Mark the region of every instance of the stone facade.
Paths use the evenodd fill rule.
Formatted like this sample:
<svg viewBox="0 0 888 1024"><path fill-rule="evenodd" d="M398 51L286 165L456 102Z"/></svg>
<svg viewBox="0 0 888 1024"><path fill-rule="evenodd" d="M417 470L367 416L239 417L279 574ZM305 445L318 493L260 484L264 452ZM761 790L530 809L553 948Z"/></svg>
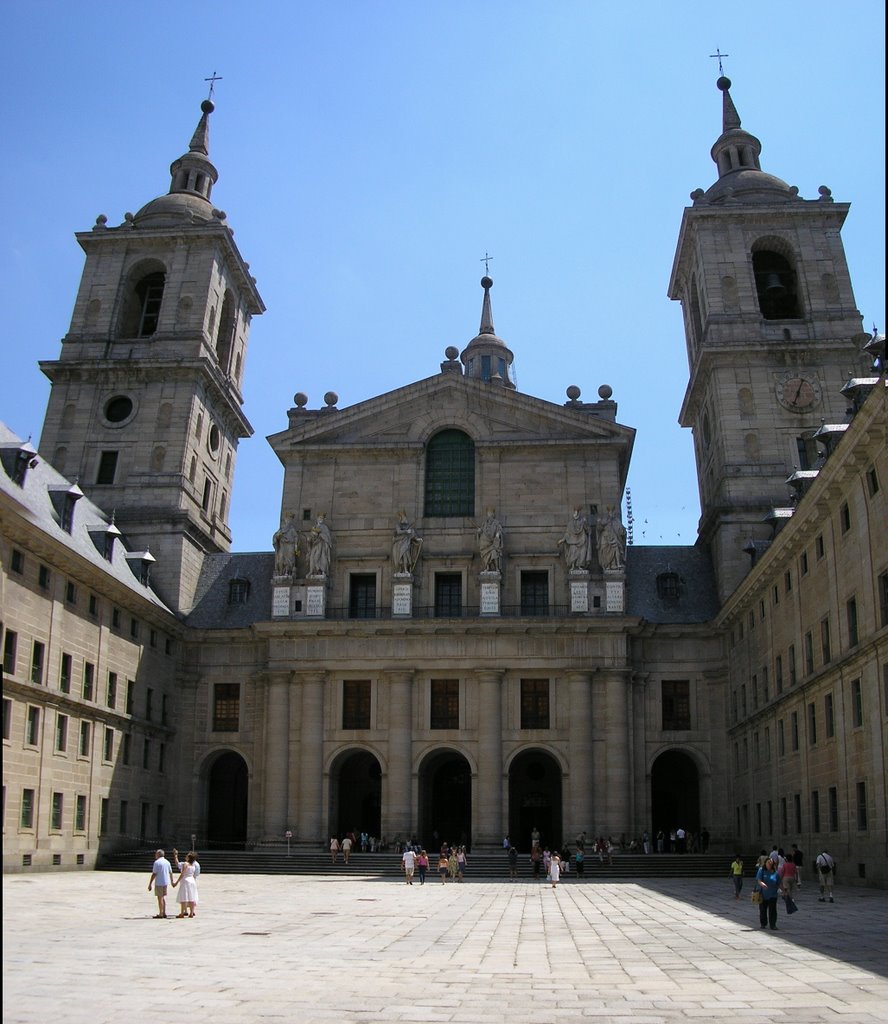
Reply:
<svg viewBox="0 0 888 1024"><path fill-rule="evenodd" d="M88 257L60 359L41 364L53 383L39 459L18 437L2 435L0 547L4 642L13 647L4 676L4 868L91 866L99 854L134 843L244 845L293 841L316 848L349 829L396 840L499 846L505 834L525 849L535 828L549 844L600 834L629 839L675 828L709 832L713 850L795 841L809 851L825 843L865 881L885 884L886 581L884 388L870 378L837 395L848 365L867 366L839 231L848 209L823 190L813 202L760 168L758 140L743 130L723 78L723 131L712 150L720 177L684 214L670 289L685 312L691 377L680 420L694 431L703 513L696 547L629 546L619 516L635 431L619 422L610 386L586 403L573 386L560 406L516 390L510 349L494 330L489 276L482 279L481 329L462 350L451 345L434 374L343 410L332 392L317 410L300 393L270 443L285 468L279 530L268 553L232 554L226 515L238 442L252 432L240 402L248 326L263 304L222 215L208 201L217 176L208 154L208 104L187 153L173 164L170 191L112 229L104 220L78 237ZM92 741L73 754L70 723L84 723ZM821 645L812 667L802 664L809 635ZM783 508L791 474L801 500ZM76 688L90 663L94 689Z"/></svg>

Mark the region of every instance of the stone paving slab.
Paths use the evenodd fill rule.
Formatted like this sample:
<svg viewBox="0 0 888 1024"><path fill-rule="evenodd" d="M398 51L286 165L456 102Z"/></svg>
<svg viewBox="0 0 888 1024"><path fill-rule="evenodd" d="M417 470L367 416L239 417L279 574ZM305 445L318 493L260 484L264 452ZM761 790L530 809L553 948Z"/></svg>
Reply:
<svg viewBox="0 0 888 1024"><path fill-rule="evenodd" d="M550 886L526 881L406 884L390 879L326 876L201 875L199 915L193 920L153 920L156 902L147 891L150 863L143 873L65 873L4 876L3 1020L8 1024L124 1024L197 1018L209 1024L327 1024L454 1022L460 1024L566 1024L591 1021L642 1024L737 1021L747 1024L868 1024L888 1021L888 893L861 889L839 891L836 904L819 904L813 887L798 894L799 914L779 917L777 932L759 930L757 907L732 898L729 880L692 879Z"/></svg>

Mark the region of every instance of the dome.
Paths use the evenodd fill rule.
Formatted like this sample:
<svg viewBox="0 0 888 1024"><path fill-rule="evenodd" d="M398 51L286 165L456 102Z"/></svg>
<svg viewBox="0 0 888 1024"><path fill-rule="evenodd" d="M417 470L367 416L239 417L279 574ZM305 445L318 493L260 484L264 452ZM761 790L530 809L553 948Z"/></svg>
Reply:
<svg viewBox="0 0 888 1024"><path fill-rule="evenodd" d="M205 198L196 194L178 192L163 195L154 199L141 208L134 218L134 224L143 227L161 227L196 221L207 222L212 219L212 204Z"/></svg>
<svg viewBox="0 0 888 1024"><path fill-rule="evenodd" d="M755 168L742 168L730 172L719 178L705 193L705 199L712 203L730 196L734 199L760 201L791 201L798 198L797 191L780 178Z"/></svg>

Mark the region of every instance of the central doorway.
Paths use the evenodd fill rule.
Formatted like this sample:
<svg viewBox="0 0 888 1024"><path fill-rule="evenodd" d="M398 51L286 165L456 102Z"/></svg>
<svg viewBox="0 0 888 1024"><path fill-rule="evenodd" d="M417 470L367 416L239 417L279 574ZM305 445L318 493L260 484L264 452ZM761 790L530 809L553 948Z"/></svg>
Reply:
<svg viewBox="0 0 888 1024"><path fill-rule="evenodd" d="M437 850L445 841L452 845L465 845L468 849L471 844L472 803L471 798L471 768L466 758L457 752L448 750L435 752L426 757L420 768L420 834L419 838L428 850Z"/></svg>
<svg viewBox="0 0 888 1024"><path fill-rule="evenodd" d="M381 833L381 769L377 757L366 751L350 751L342 756L334 765L330 789L332 800L329 819L336 834L340 838L351 831L358 837L363 831L369 836L379 837Z"/></svg>
<svg viewBox="0 0 888 1024"><path fill-rule="evenodd" d="M520 851L529 851L531 847L531 835L536 829L539 833L542 847L560 848L562 843L562 773L559 763L548 753L538 750L529 750L518 755L512 762L509 769L509 835L511 843Z"/></svg>
<svg viewBox="0 0 888 1024"><path fill-rule="evenodd" d="M207 847L243 850L246 841L247 829L248 772L246 762L238 753L230 751L221 754L213 763L208 776L207 798Z"/></svg>

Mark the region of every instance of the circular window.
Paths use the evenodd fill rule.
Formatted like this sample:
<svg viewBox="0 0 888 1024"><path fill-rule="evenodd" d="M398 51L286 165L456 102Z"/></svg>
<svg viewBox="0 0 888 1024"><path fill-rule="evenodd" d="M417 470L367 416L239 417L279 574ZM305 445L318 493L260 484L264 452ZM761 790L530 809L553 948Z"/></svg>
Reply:
<svg viewBox="0 0 888 1024"><path fill-rule="evenodd" d="M212 425L208 434L208 446L212 454L215 455L218 453L220 447L221 439L220 431L216 425Z"/></svg>
<svg viewBox="0 0 888 1024"><path fill-rule="evenodd" d="M129 397L122 395L117 395L108 400L104 408L104 414L107 421L111 423L118 424L123 422L131 416L133 412L133 402Z"/></svg>

